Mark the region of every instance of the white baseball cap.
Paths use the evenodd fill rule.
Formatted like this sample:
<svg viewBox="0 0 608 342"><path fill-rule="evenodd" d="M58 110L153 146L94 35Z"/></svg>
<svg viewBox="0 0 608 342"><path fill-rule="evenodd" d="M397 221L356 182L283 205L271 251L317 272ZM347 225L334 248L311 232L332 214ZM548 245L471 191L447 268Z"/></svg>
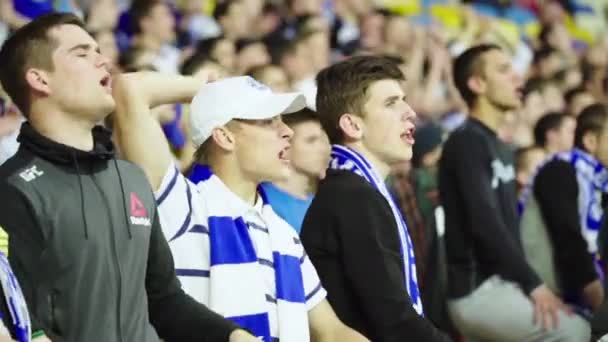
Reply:
<svg viewBox="0 0 608 342"><path fill-rule="evenodd" d="M190 130L195 147L199 147L211 136L214 129L222 126L234 119L265 120L279 115L297 112L306 106L306 97L300 93L275 93L267 86L248 76L241 76L223 79L205 84L193 98L190 109Z"/></svg>

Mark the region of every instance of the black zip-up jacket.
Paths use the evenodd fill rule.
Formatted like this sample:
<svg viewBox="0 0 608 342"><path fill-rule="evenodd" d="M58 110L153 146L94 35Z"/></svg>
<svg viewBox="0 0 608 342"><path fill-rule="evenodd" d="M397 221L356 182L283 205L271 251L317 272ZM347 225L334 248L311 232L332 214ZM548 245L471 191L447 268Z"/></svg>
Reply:
<svg viewBox="0 0 608 342"><path fill-rule="evenodd" d="M328 294L328 299L340 319L346 324L364 335L372 341L380 342L424 341L429 342L450 342L449 338L414 310L404 282L405 272L402 258L398 227L389 204L380 192L362 177L352 172L328 170L326 178L320 183L318 191L305 217L301 234L302 242Z"/></svg>
<svg viewBox="0 0 608 342"><path fill-rule="evenodd" d="M451 135L445 143L439 170L439 188L445 214L445 238L448 267L448 297L453 298L464 297L472 292L485 280L491 276L496 275L519 284L526 294L541 284L540 279L526 261L520 240L515 181L515 171L512 152L506 144L499 140L496 134L481 122L471 118L455 131Z"/></svg>
<svg viewBox="0 0 608 342"><path fill-rule="evenodd" d="M192 299L183 292L175 274L172 255L160 228L154 197L144 173L135 165L115 158L109 132L100 127L93 129L94 149L88 153L48 140L25 122L18 137L21 145L17 154L0 167L0 225L9 233L9 260L25 294L33 321L33 330L42 330L55 342L157 342L161 338L167 341L226 341L236 326Z"/></svg>

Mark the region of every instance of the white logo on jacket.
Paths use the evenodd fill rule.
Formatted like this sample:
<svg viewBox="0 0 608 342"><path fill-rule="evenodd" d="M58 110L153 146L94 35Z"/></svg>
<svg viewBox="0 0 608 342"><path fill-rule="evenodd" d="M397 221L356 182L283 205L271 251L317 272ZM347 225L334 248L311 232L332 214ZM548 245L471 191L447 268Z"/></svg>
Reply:
<svg viewBox="0 0 608 342"><path fill-rule="evenodd" d="M513 165L504 165L502 161L498 159L494 159L491 164L493 172L492 184L492 188L495 189L498 187L501 182L504 184L511 182L515 179L515 171Z"/></svg>
<svg viewBox="0 0 608 342"><path fill-rule="evenodd" d="M27 182L29 182L45 174L44 173L43 171L38 170L36 165L34 165L29 168L23 171L19 174L21 178Z"/></svg>
<svg viewBox="0 0 608 342"><path fill-rule="evenodd" d="M130 216L130 220L131 224L136 225L146 226L147 227L151 227L151 222L149 218L147 217L138 217Z"/></svg>

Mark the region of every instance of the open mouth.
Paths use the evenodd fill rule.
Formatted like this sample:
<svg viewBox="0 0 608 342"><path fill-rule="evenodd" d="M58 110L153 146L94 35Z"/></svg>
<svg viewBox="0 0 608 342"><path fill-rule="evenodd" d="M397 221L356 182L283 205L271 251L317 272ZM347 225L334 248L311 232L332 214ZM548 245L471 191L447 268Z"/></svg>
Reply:
<svg viewBox="0 0 608 342"><path fill-rule="evenodd" d="M415 126L412 126L412 127L408 129L403 133L401 135L402 140L408 144L409 145L414 145L415 141L414 135L415 133Z"/></svg>
<svg viewBox="0 0 608 342"><path fill-rule="evenodd" d="M101 79L100 84L103 87L107 90L111 91L111 76L108 74Z"/></svg>

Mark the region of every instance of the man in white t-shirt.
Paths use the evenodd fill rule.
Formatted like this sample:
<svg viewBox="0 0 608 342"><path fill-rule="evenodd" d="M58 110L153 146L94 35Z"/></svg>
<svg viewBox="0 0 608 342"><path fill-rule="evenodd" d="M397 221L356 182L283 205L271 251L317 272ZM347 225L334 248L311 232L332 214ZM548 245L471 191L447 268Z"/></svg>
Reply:
<svg viewBox="0 0 608 342"><path fill-rule="evenodd" d="M325 298L326 293L295 232L271 210L258 186L262 181L272 181L289 176L289 141L293 133L281 120L281 115L297 111L306 106L303 95L296 93L278 94L249 77L236 77L204 84L194 78L147 73L121 75L115 83L117 107L117 133L125 157L143 168L155 191L163 230L173 252L177 271L185 291L217 312L245 327L263 340L314 341L366 341L363 337L340 322ZM193 97L190 116L190 131L197 150L196 161L207 165L196 184L182 176L173 165L169 147L157 122L151 117L149 108L161 104L190 101ZM253 253L254 263L235 263L234 259ZM250 315L258 309L269 335L258 331L260 315ZM252 296L242 298L242 292L250 292ZM256 285L261 293L255 293Z"/></svg>

